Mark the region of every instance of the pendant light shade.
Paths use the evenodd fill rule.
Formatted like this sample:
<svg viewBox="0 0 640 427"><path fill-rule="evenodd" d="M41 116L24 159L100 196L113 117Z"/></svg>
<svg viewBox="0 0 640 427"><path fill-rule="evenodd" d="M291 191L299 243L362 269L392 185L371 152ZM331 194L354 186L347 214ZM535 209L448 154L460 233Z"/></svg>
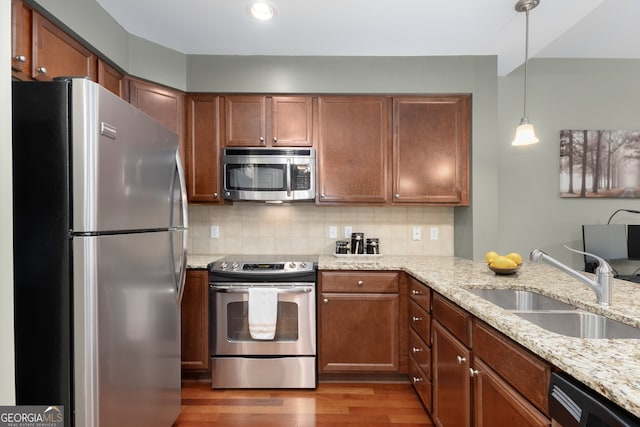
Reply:
<svg viewBox="0 0 640 427"><path fill-rule="evenodd" d="M538 6L540 0L519 0L515 6L516 11L526 13L526 25L525 48L524 77L524 101L523 116L517 129L515 137L512 142L512 146L519 146L535 144L539 142L539 139L535 136L535 132L532 124L529 122L526 111L527 95L527 80L528 58L529 24L529 11L537 6Z"/></svg>

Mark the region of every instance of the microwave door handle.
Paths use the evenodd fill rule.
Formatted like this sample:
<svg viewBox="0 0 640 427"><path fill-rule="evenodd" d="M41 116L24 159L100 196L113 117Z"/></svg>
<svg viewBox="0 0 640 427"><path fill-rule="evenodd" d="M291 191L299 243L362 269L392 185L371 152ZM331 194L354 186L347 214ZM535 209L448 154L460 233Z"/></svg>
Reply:
<svg viewBox="0 0 640 427"><path fill-rule="evenodd" d="M286 167L287 169L286 173L286 177L287 185L286 183L287 189L287 197L291 197L292 188L291 181L291 160L287 158L287 163Z"/></svg>

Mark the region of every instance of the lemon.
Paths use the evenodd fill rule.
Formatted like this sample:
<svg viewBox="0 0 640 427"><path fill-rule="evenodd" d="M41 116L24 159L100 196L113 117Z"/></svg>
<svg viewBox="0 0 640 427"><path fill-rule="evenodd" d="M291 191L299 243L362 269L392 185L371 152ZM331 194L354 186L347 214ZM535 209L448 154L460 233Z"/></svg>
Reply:
<svg viewBox="0 0 640 427"><path fill-rule="evenodd" d="M493 251L488 251L485 255L485 261L489 264L497 257L500 255L497 252Z"/></svg>
<svg viewBox="0 0 640 427"><path fill-rule="evenodd" d="M509 259L510 259L516 263L518 265L522 264L523 260L521 255L520 254L515 252L512 252L504 256Z"/></svg>
<svg viewBox="0 0 640 427"><path fill-rule="evenodd" d="M496 256L490 264L491 267L496 268L503 269L507 269L516 268L517 266L516 262L510 259L505 256Z"/></svg>

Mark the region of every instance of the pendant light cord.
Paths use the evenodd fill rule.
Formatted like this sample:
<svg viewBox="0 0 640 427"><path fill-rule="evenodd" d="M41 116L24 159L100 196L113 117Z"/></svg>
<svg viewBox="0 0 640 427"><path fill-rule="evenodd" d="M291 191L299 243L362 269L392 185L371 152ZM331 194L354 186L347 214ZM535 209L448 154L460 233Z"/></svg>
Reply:
<svg viewBox="0 0 640 427"><path fill-rule="evenodd" d="M527 79L528 59L529 32L529 7L527 7L526 12L526 20L525 51L524 76L524 100L523 117L528 120L526 108L527 106L527 101L528 83Z"/></svg>

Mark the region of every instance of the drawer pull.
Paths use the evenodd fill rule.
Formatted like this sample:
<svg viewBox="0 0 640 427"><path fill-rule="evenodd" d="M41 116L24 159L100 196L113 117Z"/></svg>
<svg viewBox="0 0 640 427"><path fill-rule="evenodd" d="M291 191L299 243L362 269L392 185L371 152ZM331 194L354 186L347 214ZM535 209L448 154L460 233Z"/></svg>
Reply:
<svg viewBox="0 0 640 427"><path fill-rule="evenodd" d="M421 348L419 348L413 347L412 350L413 353L417 353L425 351Z"/></svg>
<svg viewBox="0 0 640 427"><path fill-rule="evenodd" d="M415 295L422 295L422 291L417 290L413 289L412 290L412 294Z"/></svg>
<svg viewBox="0 0 640 427"><path fill-rule="evenodd" d="M457 356L457 360L458 364L462 364L466 362L466 358L461 356Z"/></svg>
<svg viewBox="0 0 640 427"><path fill-rule="evenodd" d="M47 71L46 67L39 67L38 66L37 71L42 74L46 74L47 72Z"/></svg>
<svg viewBox="0 0 640 427"><path fill-rule="evenodd" d="M470 376L471 378L479 376L479 371L477 370L475 370L471 368L469 368Z"/></svg>
<svg viewBox="0 0 640 427"><path fill-rule="evenodd" d="M359 280L357 283L358 286L362 287L364 283L362 280Z"/></svg>
<svg viewBox="0 0 640 427"><path fill-rule="evenodd" d="M24 63L25 63L27 59L25 55L16 55L14 59L19 62Z"/></svg>
<svg viewBox="0 0 640 427"><path fill-rule="evenodd" d="M330 301L326 298L324 300L323 298L323 303L326 304Z"/></svg>
<svg viewBox="0 0 640 427"><path fill-rule="evenodd" d="M412 380L414 384L417 383L419 383L423 382L423 379L419 377L413 377Z"/></svg>
<svg viewBox="0 0 640 427"><path fill-rule="evenodd" d="M412 319L415 322L422 321L422 317L419 317L413 316Z"/></svg>

